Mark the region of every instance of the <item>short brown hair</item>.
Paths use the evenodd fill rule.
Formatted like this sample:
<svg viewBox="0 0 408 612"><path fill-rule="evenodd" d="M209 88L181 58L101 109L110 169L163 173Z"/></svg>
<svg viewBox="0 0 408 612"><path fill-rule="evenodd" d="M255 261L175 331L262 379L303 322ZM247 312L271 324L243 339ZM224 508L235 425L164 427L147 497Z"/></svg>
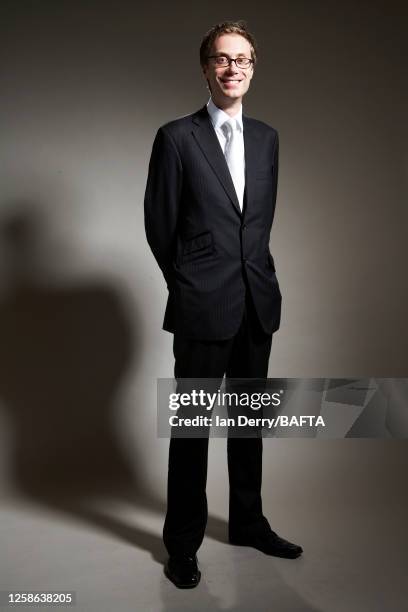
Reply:
<svg viewBox="0 0 408 612"><path fill-rule="evenodd" d="M203 68L208 63L208 59L214 42L220 35L227 34L239 34L247 40L251 46L251 55L255 66L257 59L257 45L254 36L249 32L245 21L242 20L238 21L229 21L221 22L213 26L205 35L201 43L200 50L200 63Z"/></svg>

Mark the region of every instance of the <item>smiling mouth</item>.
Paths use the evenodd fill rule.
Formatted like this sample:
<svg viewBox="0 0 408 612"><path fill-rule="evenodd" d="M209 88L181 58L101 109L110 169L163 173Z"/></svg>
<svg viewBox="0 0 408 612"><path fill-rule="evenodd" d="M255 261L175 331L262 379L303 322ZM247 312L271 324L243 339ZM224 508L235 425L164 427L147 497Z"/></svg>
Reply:
<svg viewBox="0 0 408 612"><path fill-rule="evenodd" d="M242 80L234 79L221 79L221 82L226 83L240 83L241 81Z"/></svg>

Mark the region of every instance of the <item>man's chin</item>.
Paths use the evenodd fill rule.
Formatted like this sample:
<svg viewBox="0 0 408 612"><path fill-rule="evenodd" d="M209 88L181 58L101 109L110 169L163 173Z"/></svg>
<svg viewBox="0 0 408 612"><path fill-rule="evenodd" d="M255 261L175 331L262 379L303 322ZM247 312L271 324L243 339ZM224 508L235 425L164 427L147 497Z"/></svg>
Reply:
<svg viewBox="0 0 408 612"><path fill-rule="evenodd" d="M237 99L242 98L242 93L237 91L229 90L222 90L221 94L224 98L229 99Z"/></svg>

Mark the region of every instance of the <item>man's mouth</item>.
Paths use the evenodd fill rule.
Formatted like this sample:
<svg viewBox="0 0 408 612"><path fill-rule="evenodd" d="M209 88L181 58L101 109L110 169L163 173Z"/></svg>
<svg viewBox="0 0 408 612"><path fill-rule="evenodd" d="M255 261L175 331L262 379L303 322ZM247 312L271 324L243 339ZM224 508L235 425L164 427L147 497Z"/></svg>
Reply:
<svg viewBox="0 0 408 612"><path fill-rule="evenodd" d="M220 79L223 84L228 87L236 87L241 81L241 79Z"/></svg>

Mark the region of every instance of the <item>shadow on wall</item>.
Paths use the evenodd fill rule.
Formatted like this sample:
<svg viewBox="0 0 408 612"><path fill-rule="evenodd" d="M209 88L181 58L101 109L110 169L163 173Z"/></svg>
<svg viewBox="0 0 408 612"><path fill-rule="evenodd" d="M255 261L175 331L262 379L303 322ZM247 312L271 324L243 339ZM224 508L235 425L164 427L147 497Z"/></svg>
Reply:
<svg viewBox="0 0 408 612"><path fill-rule="evenodd" d="M39 206L13 202L13 214L0 221L0 243L3 256L5 286L0 297L0 398L7 411L12 435L10 470L10 478L15 489L31 500L59 511L76 516L150 551L156 558L162 548L161 539L155 535L124 525L115 517L106 515L95 509L94 500L124 501L162 511L161 502L151 497L144 483L143 472L129 463L117 434L118 411L115 402L118 389L131 361L137 363L134 323L129 321L119 291L108 282L65 282L45 272L43 263L56 256L52 248L47 251L47 224L42 221Z"/></svg>
<svg viewBox="0 0 408 612"><path fill-rule="evenodd" d="M166 556L161 536L143 526L131 524L108 505L112 502L127 502L136 508L147 508L164 516L162 502L150 496L144 483L143 470L129 464L115 433L117 413L115 398L118 388L131 360L137 362L138 347L134 344L135 331L127 318L118 291L107 282L66 286L43 272L39 252L48 259L54 256L53 252L44 252L44 228L32 212L26 209L0 223L0 245L6 252L6 287L0 299L0 399L7 409L13 437L11 465L13 484L30 501L113 535L116 539L149 552L156 562L163 563ZM316 610L304 602L293 590L282 584L279 574L275 571L275 579L288 605L285 610ZM253 605L253 591L247 589L245 581L237 581L237 605L222 609L247 610ZM207 537L226 543L227 523L222 519L209 515ZM222 605L203 581L199 609L206 610ZM174 610L174 593L164 579L160 581L162 610ZM268 582L262 595L267 595L271 586Z"/></svg>

